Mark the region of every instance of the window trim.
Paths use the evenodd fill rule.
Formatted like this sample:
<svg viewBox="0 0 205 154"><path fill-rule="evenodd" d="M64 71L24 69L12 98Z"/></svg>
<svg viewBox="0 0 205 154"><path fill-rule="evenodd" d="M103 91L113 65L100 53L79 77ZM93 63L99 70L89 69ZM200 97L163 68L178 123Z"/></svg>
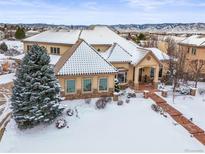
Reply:
<svg viewBox="0 0 205 154"><path fill-rule="evenodd" d="M60 47L55 47L51 46L50 49L50 54L56 55L60 55Z"/></svg>
<svg viewBox="0 0 205 154"><path fill-rule="evenodd" d="M98 91L101 92L108 92L109 87L108 86L109 85L108 82L108 77L102 77L98 78ZM107 79L107 88L106 90L100 90L100 79Z"/></svg>
<svg viewBox="0 0 205 154"><path fill-rule="evenodd" d="M77 92L76 86L77 84L77 80L75 79L66 79L65 82L66 80L65 87L65 93L69 95L72 94L76 94ZM75 82L75 91L73 92L69 92L67 91L68 85L68 81L70 80L74 80Z"/></svg>
<svg viewBox="0 0 205 154"><path fill-rule="evenodd" d="M124 82L120 82L119 84L127 84L128 82L127 75L128 75L127 71L120 71L122 72L118 72L117 74L117 78L118 80L118 75L119 73L122 74L123 73L125 77L125 73L126 74L126 78L124 78Z"/></svg>
<svg viewBox="0 0 205 154"><path fill-rule="evenodd" d="M192 47L192 55L196 55L196 53L197 49L194 47Z"/></svg>
<svg viewBox="0 0 205 154"><path fill-rule="evenodd" d="M88 93L92 93L93 91L93 79L91 78L83 78L81 83L82 93L86 93L84 94ZM84 80L91 80L91 91L84 91Z"/></svg>

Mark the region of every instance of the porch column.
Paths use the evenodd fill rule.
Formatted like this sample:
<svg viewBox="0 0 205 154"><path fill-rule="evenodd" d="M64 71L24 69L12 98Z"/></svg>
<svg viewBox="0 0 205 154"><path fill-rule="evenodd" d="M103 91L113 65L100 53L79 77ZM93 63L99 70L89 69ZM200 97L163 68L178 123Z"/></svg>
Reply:
<svg viewBox="0 0 205 154"><path fill-rule="evenodd" d="M134 74L135 72L134 85L134 89L138 90L139 88L139 68L137 67L135 67L135 71Z"/></svg>
<svg viewBox="0 0 205 154"><path fill-rule="evenodd" d="M158 87L159 79L158 81L159 71L159 66L157 66L156 68L155 66L154 73L154 88L157 88Z"/></svg>

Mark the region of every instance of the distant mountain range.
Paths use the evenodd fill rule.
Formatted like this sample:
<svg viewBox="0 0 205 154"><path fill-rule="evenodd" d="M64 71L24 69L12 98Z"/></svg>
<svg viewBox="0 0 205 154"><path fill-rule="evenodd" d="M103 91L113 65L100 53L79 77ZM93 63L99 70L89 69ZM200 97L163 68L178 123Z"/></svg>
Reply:
<svg viewBox="0 0 205 154"><path fill-rule="evenodd" d="M180 33L205 33L205 23L165 23L161 24L126 24L110 25L108 25L118 31L125 32L133 31L142 32L161 32ZM89 27L90 26L80 25L59 25L47 24L39 23L35 23L33 24L14 24L17 25L33 28L55 28L74 29L85 29ZM3 25L3 23L0 23L0 25Z"/></svg>
<svg viewBox="0 0 205 154"><path fill-rule="evenodd" d="M163 32L178 33L182 32L183 34L184 32L191 33L195 33L193 32L200 33L205 33L205 23L166 23L162 24L144 24L140 25L136 24L124 25L113 25L113 26L116 30L123 31L134 31L151 32Z"/></svg>

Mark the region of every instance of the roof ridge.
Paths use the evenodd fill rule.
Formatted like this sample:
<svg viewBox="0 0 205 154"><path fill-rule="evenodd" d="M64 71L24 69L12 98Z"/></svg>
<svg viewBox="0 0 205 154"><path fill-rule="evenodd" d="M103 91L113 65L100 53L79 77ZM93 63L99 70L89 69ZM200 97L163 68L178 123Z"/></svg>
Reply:
<svg viewBox="0 0 205 154"><path fill-rule="evenodd" d="M95 48L90 45L84 40L83 40L93 51L97 54L106 62L112 67L113 67L113 70L114 68L117 72L117 69L109 62L100 54L98 52Z"/></svg>
<svg viewBox="0 0 205 154"><path fill-rule="evenodd" d="M124 51L129 55L132 57L134 55L131 54L120 45L117 43L115 44L117 45Z"/></svg>
<svg viewBox="0 0 205 154"><path fill-rule="evenodd" d="M66 51L65 52L58 61L55 66L54 69L55 74L57 74L66 62L73 54L75 51L79 46L82 42L83 40L82 39L78 39L78 40L71 48Z"/></svg>
<svg viewBox="0 0 205 154"><path fill-rule="evenodd" d="M112 54L114 49L116 45L116 43L114 43L111 47L109 55L107 58L108 59L111 55Z"/></svg>

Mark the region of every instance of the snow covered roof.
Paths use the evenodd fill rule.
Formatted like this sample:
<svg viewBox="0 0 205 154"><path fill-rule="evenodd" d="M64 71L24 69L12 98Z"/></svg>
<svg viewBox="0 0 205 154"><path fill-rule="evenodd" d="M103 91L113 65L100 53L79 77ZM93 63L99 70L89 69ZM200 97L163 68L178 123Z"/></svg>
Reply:
<svg viewBox="0 0 205 154"><path fill-rule="evenodd" d="M79 40L72 48L63 55L56 65L55 69L55 73L58 75L73 75L92 74L100 74L117 73L117 71L115 67L110 63L105 60L96 50L83 40Z"/></svg>
<svg viewBox="0 0 205 154"><path fill-rule="evenodd" d="M129 41L122 37L117 34L109 28L106 26L96 26L92 29L78 30L72 30L68 32L52 31L47 31L26 39L24 41L44 42L53 43L76 44L75 43L79 38L85 40L88 44L93 45L112 45L115 43L119 44L119 45L131 55L132 55L131 59L131 63L133 64L137 64L149 51L145 49L141 48L135 43L131 41Z"/></svg>
<svg viewBox="0 0 205 154"><path fill-rule="evenodd" d="M50 63L51 65L55 65L57 63L61 56L59 55L49 55L50 57ZM25 54L22 54L15 56L9 58L16 60L22 60L24 58Z"/></svg>
<svg viewBox="0 0 205 154"><path fill-rule="evenodd" d="M205 36L195 35L193 35L181 41L179 44L184 44L198 46L205 46Z"/></svg>
<svg viewBox="0 0 205 154"><path fill-rule="evenodd" d="M168 55L157 48L145 48L151 51L160 61L167 60L169 60L169 56Z"/></svg>
<svg viewBox="0 0 205 154"><path fill-rule="evenodd" d="M63 31L46 31L41 33L25 39L22 41L40 42L53 43L70 44L75 44L78 39L80 32L80 30L72 30L68 31L64 32L66 31L61 32Z"/></svg>
<svg viewBox="0 0 205 154"><path fill-rule="evenodd" d="M56 65L56 64L61 57L60 55L49 55L50 57L50 64L52 65Z"/></svg>
<svg viewBox="0 0 205 154"><path fill-rule="evenodd" d="M118 44L116 43L114 43L105 53L101 53L102 56L106 59L111 62L131 62L132 55L129 53Z"/></svg>
<svg viewBox="0 0 205 154"><path fill-rule="evenodd" d="M106 26L95 26L93 29L89 30L83 30L81 33L80 38L84 39L87 42L92 45L97 44L106 44L111 45L115 43L119 44L119 45L131 55L132 55L131 62L132 60L132 64L136 64L137 63L146 55L148 51L138 48L139 46L133 42L131 41L129 41L122 37L117 34Z"/></svg>

